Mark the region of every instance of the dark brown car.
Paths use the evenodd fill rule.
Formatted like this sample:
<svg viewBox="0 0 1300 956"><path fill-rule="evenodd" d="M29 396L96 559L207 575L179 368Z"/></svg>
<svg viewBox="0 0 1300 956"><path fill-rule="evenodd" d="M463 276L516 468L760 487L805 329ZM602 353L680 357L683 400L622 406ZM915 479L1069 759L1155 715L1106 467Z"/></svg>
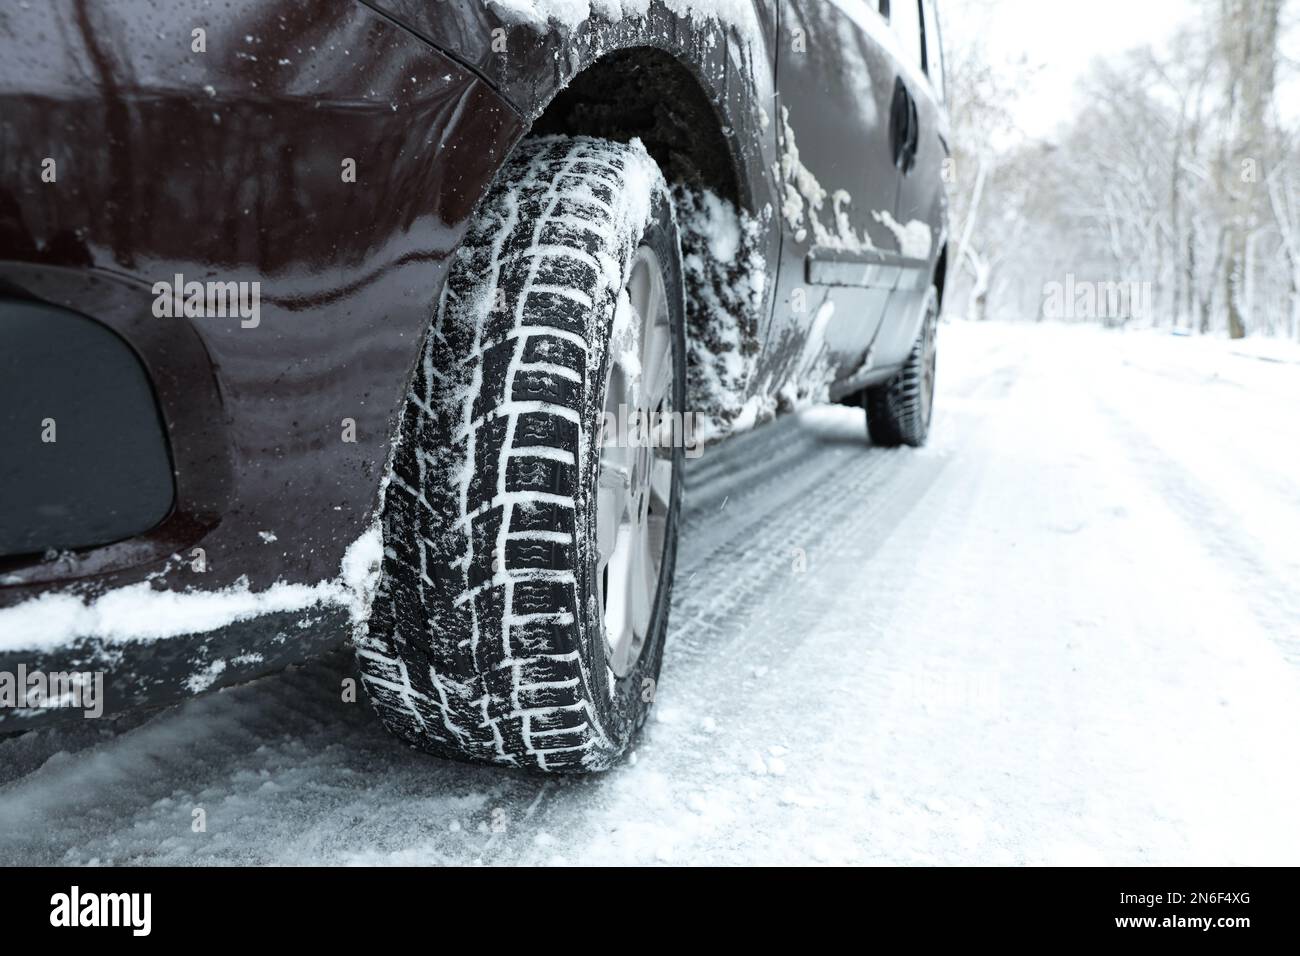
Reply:
<svg viewBox="0 0 1300 956"><path fill-rule="evenodd" d="M934 331L947 265L946 132L934 0L594 0L588 5L550 0L234 0L219 7L197 0L10 0L0 7L0 730L24 730L52 716L160 704L258 676L352 639L368 697L388 728L428 752L552 770L600 770L620 756L654 700L667 621L685 460L708 442L819 399L862 405L876 445L922 444L928 431L934 376Z"/></svg>

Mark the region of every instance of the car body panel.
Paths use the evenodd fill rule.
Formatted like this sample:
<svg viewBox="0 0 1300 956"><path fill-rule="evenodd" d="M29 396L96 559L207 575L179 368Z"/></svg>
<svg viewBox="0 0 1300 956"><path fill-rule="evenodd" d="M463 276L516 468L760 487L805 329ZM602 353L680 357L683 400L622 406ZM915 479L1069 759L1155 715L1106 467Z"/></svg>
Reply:
<svg viewBox="0 0 1300 956"><path fill-rule="evenodd" d="M309 5L289 0L233 0L218 10L201 0L155 4L56 0L0 16L0 293L70 309L109 327L135 351L153 386L175 471L175 507L151 532L100 547L0 561L0 667L108 669L110 707L161 702L252 678L345 638L353 609L332 598L350 547L371 530L406 388L449 264L476 206L514 145L580 75L616 52L649 48L674 58L705 93L726 146L738 204L760 227L759 248L772 276L758 316L763 338L750 389L773 397L825 350L842 384L858 380L895 294L880 278L903 274L898 236L877 214L913 199L875 167L889 121L876 87L893 79L874 16L863 1L757 0L732 22L699 15L689 3L653 1L646 18L537 24L482 1L372 0ZM260 595L310 588L291 608L265 602L216 626L200 615L157 640L120 633L83 637L56 647L4 632L5 614L52 596L92 602L143 587L153 595ZM786 220L781 105L791 105L799 151L829 189L871 194L851 209L851 225L888 259L864 284L861 261L836 262ZM258 283L261 313L251 327L239 317L160 317L155 284L174 278ZM854 62L840 70L800 71L777 99L779 19L797 14L826 42L850 46ZM818 115L829 102L852 108L865 69L874 93L847 124ZM802 318L789 309L790 290L802 282L815 291ZM54 160L58 181L42 181L43 163ZM206 31L203 53L191 46L197 29ZM355 182L340 174L346 161L355 161ZM830 206L821 212L827 229L837 229ZM928 222L947 212L932 202ZM819 304L834 301L834 323Z"/></svg>
<svg viewBox="0 0 1300 956"><path fill-rule="evenodd" d="M883 211L892 215L898 186L891 155L890 112L895 74L880 38L887 26L869 0L837 0L833 3L783 0L781 24L782 42L777 66L785 182L783 225L785 234L769 348L779 350L782 342L796 341L801 363L825 349L833 377L842 378L858 369L884 315L899 254L898 239L877 216Z"/></svg>
<svg viewBox="0 0 1300 956"><path fill-rule="evenodd" d="M916 105L920 130L914 165L900 176L893 225L907 236L922 228L929 233L929 248L922 257L921 250L907 250L916 264L899 279L891 298L888 316L873 347L874 358L883 365L900 364L905 361L916 339L922 319L926 294L935 278L936 262L947 242L948 202L945 184L945 164L950 158L950 132L947 111L928 73L942 74L943 63L927 63L924 69L899 51L894 56L903 82ZM920 6L925 13L926 30L930 28L934 6L931 0L926 0ZM895 3L912 3L918 0L894 0ZM924 243L925 233L917 237Z"/></svg>
<svg viewBox="0 0 1300 956"><path fill-rule="evenodd" d="M133 5L60 0L2 12L0 37L0 291L67 308L107 325L135 350L152 380L173 452L176 506L154 530L128 540L52 557L7 558L0 567L0 613L57 590L86 600L144 583L159 591L198 593L324 582L338 576L346 549L373 522L380 480L410 373L447 269L480 195L525 128L522 118L477 76L363 5L236 0L219 13L199 2ZM152 284L175 277L259 282L260 314L255 328L238 318L159 318ZM174 685L213 666L206 633L169 652ZM32 642L0 624L0 669L33 656ZM275 666L267 654L226 668L209 686L245 678ZM192 52L191 30L206 28L206 53ZM57 180L41 181L44 159L54 158ZM356 182L343 181L343 160L356 160ZM105 641L100 658L120 657L121 645ZM97 656L83 641L77 661Z"/></svg>

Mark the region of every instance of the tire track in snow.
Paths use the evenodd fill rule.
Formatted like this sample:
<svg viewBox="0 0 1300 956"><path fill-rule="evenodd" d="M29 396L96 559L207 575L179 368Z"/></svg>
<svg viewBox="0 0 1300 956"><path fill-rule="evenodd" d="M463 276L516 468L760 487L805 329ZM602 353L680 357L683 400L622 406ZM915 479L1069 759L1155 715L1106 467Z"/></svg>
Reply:
<svg viewBox="0 0 1300 956"><path fill-rule="evenodd" d="M546 780L416 755L384 732L364 703L343 704L340 685L355 675L346 651L323 660L126 724L117 735L54 730L0 742L0 763L20 753L23 768L40 766L0 787L0 862L86 863L91 861L197 863L390 862L497 862L546 857L549 819L601 829L601 812L626 785L640 786L643 775L629 767L602 778ZM858 561L912 510L957 451L884 451L867 447L860 410L832 409L777 423L726 444L700 460L685 513L682 552L660 723L672 723L686 701L704 701L714 714L720 699L752 689L753 662L793 655L801 642L817 642L818 601L783 600L780 591L790 581L790 542L806 550L813 569L833 562L848 544ZM661 753L681 725L657 732L653 722L646 737ZM207 812L207 833L192 832L192 810L200 806Z"/></svg>
<svg viewBox="0 0 1300 956"><path fill-rule="evenodd" d="M1234 579L1234 588L1264 628L1274 635L1289 662L1300 665L1300 640L1297 636L1297 624L1300 620L1300 601L1293 581L1287 579L1286 573L1263 558L1259 547L1237 523L1229 504L1182 463L1161 450L1142 429L1112 403L1099 396L1098 405L1117 437L1128 448L1130 460L1140 469L1146 481L1159 492L1166 503L1224 567L1230 569Z"/></svg>

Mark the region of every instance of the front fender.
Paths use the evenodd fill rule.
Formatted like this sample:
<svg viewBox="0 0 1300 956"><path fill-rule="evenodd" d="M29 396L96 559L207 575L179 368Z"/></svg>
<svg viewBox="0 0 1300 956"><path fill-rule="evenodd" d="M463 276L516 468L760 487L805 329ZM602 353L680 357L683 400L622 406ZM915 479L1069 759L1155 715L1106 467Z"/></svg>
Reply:
<svg viewBox="0 0 1300 956"><path fill-rule="evenodd" d="M112 329L137 354L154 391L171 452L175 507L156 528L128 540L52 554L0 558L0 670L25 659L45 666L89 664L158 700L247 678L317 649L289 619L332 620L345 553L372 525L384 466L419 347L448 267L478 201L526 125L480 76L361 3L304 4L295 0L234 0L219 7L197 0L155 3L102 0L50 0L0 12L0 295L70 309ZM254 324L233 316L158 315L154 285L176 277L257 285L261 310ZM159 681L143 681L139 661L158 660ZM123 595L142 598L123 624ZM42 600L59 604L65 616L40 613ZM38 435L39 423L16 422L17 433ZM276 615L261 629L246 623L263 614ZM132 639L131 619L149 640ZM134 688L115 697L138 703Z"/></svg>

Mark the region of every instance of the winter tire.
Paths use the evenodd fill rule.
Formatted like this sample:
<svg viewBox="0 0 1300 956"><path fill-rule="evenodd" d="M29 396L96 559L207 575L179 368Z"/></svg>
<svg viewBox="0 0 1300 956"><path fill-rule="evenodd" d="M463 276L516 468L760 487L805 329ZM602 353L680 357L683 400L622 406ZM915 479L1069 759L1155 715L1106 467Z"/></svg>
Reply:
<svg viewBox="0 0 1300 956"><path fill-rule="evenodd" d="M602 435L601 423L624 419L668 424L685 403L684 308L680 253L671 200L658 167L642 147L586 138L549 137L523 143L503 169L455 259L408 396L384 498L382 574L367 631L357 637L358 660L372 704L389 730L422 750L451 757L567 773L605 769L615 763L647 716L661 664L676 548L683 442L666 434Z"/></svg>
<svg viewBox="0 0 1300 956"><path fill-rule="evenodd" d="M931 286L925 304L924 319L915 344L903 369L886 384L866 390L864 400L869 434L874 444L884 447L922 447L927 439L933 411L937 350L938 290Z"/></svg>

